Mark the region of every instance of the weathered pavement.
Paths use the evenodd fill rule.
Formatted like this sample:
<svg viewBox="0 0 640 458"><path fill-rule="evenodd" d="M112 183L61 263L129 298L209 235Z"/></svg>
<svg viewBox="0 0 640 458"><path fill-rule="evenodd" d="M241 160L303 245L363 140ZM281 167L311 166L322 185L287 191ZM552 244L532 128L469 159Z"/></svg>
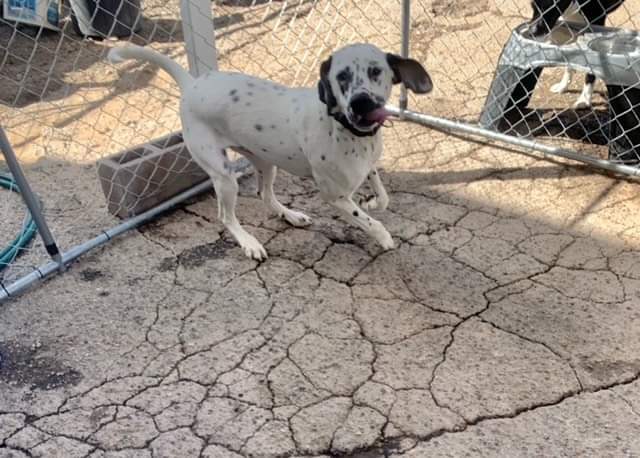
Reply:
<svg viewBox="0 0 640 458"><path fill-rule="evenodd" d="M383 179L392 192L389 212L378 214L399 244L395 251L383 253L358 231L335 219L308 182L283 176L276 183L284 201L313 215L314 225L304 230L291 228L267 213L247 184L237 214L266 245L271 258L262 265L244 258L215 219L215 203L208 196L82 259L63 275L0 308L0 457L259 457L331 455L431 457L440 456L640 456L640 186L585 170L434 135L427 153L386 159Z"/></svg>

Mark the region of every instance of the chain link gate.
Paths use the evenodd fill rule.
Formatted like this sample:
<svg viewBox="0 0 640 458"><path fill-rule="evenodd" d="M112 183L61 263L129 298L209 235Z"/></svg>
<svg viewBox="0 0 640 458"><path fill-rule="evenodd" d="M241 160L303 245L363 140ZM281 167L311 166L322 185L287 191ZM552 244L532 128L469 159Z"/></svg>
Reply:
<svg viewBox="0 0 640 458"><path fill-rule="evenodd" d="M637 90L640 66L640 40L636 32L640 1L628 0L606 17L607 27L558 20L551 35L529 37L523 33L532 17L530 0L474 1L466 0L362 1L333 1L263 2L221 1L215 11L217 19L230 21L239 14L249 14L257 21L253 31L239 31L216 38L222 67L304 85L313 84L320 61L333 49L355 40L371 42L390 51L408 50L411 56L426 65L434 80L434 92L427 97L411 97L410 112L397 114L412 122L466 135L481 136L545 154L563 157L631 176L640 175L640 96ZM587 73L595 74L597 78L591 106L574 107ZM561 81L568 67L578 74L567 87L554 91L553 86ZM412 138L420 134L412 129L406 126L394 129L393 144L410 130ZM587 0L601 6L602 13L593 18L597 24L610 9L604 0ZM250 13L242 9L251 4ZM398 104L403 108L403 94Z"/></svg>
<svg viewBox="0 0 640 458"><path fill-rule="evenodd" d="M217 63L221 70L241 71L290 85L315 86L320 62L336 48L355 41L370 42L389 52L407 52L426 66L434 81L434 91L426 97L408 97L409 111L390 108L412 123L398 123L385 130L385 147L400 164L426 160L433 146L423 126L510 143L524 150L564 157L629 175L640 175L636 137L635 98L638 55L636 37L640 0L628 0L606 18L609 29L590 30L555 42L527 38L519 27L532 16L529 0L262 0L169 1L149 0L132 22L115 11L94 10L92 15L110 14L112 24L134 28L134 34L117 39L154 47L196 72L207 70ZM129 61L114 67L104 59L114 40L84 39L68 3L63 4L59 31L26 27L2 18L0 25L0 119L34 189L43 204L43 212L62 251L69 246L65 262L154 216L138 210L140 203L158 203L176 192L176 182L200 183L194 193L209 187L185 151L179 134L178 91L172 80L156 68ZM26 277L42 278L57 267L46 263L46 252L39 239L3 272L4 298L18 291L10 286ZM573 109L585 71L597 75L592 108ZM9 234L23 221L14 201L5 201L0 232ZM566 93L554 93L550 88L561 80L568 65L580 72ZM457 151L454 145L433 161L455 161ZM127 169L110 175L108 166ZM126 219L119 226L110 212ZM134 10L137 2L126 0L122 3ZM607 73L615 62L617 79ZM402 105L402 94L398 88L394 98ZM183 199L179 194L163 206ZM185 34L179 17L186 21Z"/></svg>

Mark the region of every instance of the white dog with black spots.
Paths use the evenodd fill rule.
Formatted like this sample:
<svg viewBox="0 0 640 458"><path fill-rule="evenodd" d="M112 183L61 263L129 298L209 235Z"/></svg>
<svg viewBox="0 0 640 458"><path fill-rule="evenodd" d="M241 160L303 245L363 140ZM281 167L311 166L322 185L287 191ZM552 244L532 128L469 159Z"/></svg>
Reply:
<svg viewBox="0 0 640 458"><path fill-rule="evenodd" d="M109 58L113 63L132 58L157 64L175 79L181 90L180 114L185 142L193 158L211 177L218 200L218 216L249 258L264 260L268 255L260 242L242 227L235 214L238 184L226 153L226 148L233 148L245 156L257 170L258 191L268 207L294 226L306 226L312 222L307 215L283 206L276 197L272 188L278 167L294 175L314 178L322 199L338 210L347 221L363 230L372 237L386 250L394 248L392 237L382 224L367 214L365 210L377 209L384 210L388 204L388 196L374 167L382 152L381 126L389 114L384 107L391 94L392 84L403 83L415 93L428 93L432 88L431 80L425 69L416 61L385 52L370 44L354 44L340 49L321 65L318 88L291 88L266 80L242 74L216 71L195 78L174 61L150 49L134 46L115 48L110 51ZM358 205L353 201L354 194L367 178L375 194Z"/></svg>

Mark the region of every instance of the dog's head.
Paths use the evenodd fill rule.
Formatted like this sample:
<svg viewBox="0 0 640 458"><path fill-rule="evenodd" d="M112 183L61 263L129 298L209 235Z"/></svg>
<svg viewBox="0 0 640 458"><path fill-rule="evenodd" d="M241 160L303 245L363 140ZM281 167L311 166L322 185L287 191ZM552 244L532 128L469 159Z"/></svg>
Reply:
<svg viewBox="0 0 640 458"><path fill-rule="evenodd" d="M403 58L394 54L385 53L373 45L365 44L355 44L343 48L335 52L330 58L323 62L320 68L319 96L322 102L326 104L330 115L342 114L357 131L365 133L373 131L384 122L386 115L383 108L390 96L393 84L404 83L408 89L416 93L429 93L432 88L432 83L429 75L420 63L412 59Z"/></svg>
<svg viewBox="0 0 640 458"><path fill-rule="evenodd" d="M531 37L540 37L550 33L556 24L559 18L570 5L573 0L531 0L532 16L528 26L524 33Z"/></svg>

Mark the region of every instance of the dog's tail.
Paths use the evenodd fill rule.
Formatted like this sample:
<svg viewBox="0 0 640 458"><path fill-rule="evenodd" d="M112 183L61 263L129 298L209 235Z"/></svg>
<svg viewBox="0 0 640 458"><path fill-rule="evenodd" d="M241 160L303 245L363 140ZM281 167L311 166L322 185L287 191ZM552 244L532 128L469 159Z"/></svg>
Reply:
<svg viewBox="0 0 640 458"><path fill-rule="evenodd" d="M180 65L171 59L151 49L135 45L127 45L129 46L113 48L108 53L107 58L110 62L115 63L130 59L135 59L150 62L159 66L173 77L181 89L186 85L193 80L193 77Z"/></svg>

